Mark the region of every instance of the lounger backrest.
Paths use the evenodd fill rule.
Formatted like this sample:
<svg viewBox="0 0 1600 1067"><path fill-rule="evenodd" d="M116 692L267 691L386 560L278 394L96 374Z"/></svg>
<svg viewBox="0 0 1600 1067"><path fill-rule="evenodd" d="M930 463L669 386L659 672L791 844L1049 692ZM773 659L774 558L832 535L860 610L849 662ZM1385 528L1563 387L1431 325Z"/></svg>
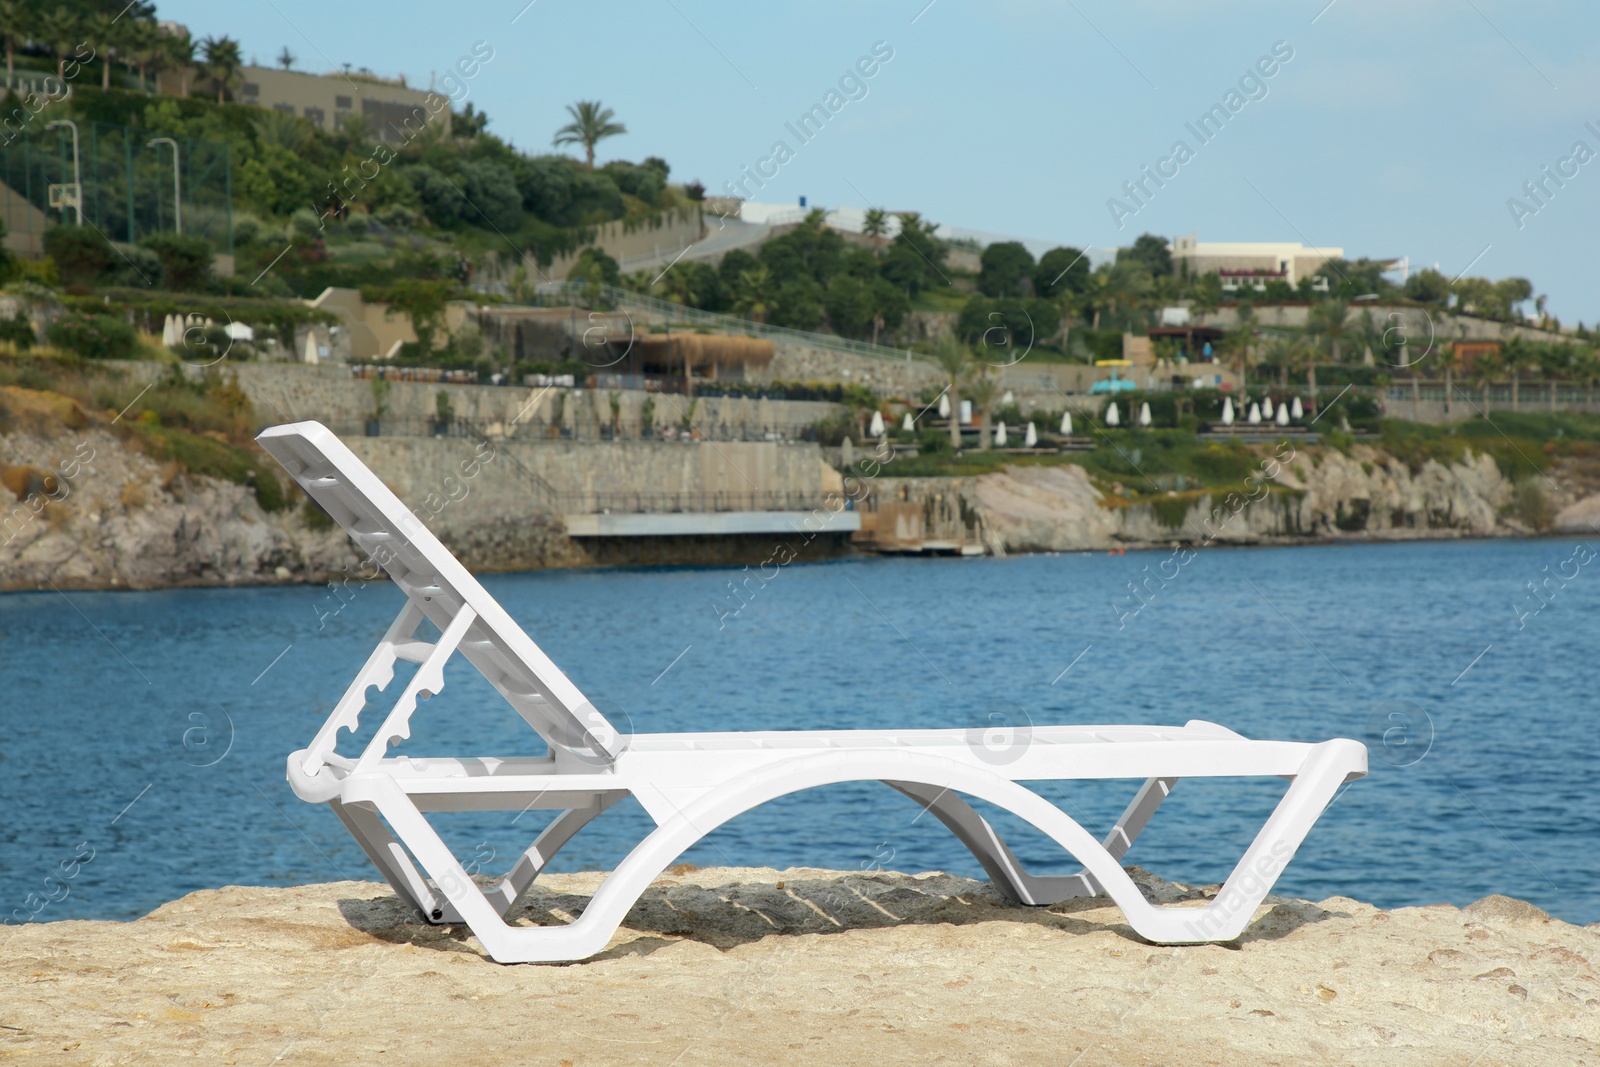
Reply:
<svg viewBox="0 0 1600 1067"><path fill-rule="evenodd" d="M459 561L334 433L315 421L274 426L258 434L257 441L396 583L412 604L442 631L467 606L477 615L458 649L552 747L561 747L591 760L615 758L621 743L616 731Z"/></svg>

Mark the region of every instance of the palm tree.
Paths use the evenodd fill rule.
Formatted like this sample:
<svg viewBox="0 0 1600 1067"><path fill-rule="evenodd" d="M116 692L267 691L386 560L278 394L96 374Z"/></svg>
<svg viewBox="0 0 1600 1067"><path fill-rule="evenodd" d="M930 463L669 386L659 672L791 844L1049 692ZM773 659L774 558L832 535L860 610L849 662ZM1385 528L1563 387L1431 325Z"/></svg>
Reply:
<svg viewBox="0 0 1600 1067"><path fill-rule="evenodd" d="M889 215L883 208L870 208L865 212L862 232L872 243L875 255L880 253L887 234Z"/></svg>
<svg viewBox="0 0 1600 1067"><path fill-rule="evenodd" d="M699 295L695 283L694 275L688 270L675 270L668 269L660 285L661 294L664 298L686 306L693 306Z"/></svg>
<svg viewBox="0 0 1600 1067"><path fill-rule="evenodd" d="M1459 366L1459 355L1455 344L1450 342L1444 342L1438 345L1436 353L1436 362L1442 374L1444 383L1444 413L1448 415L1453 394L1453 374Z"/></svg>
<svg viewBox="0 0 1600 1067"><path fill-rule="evenodd" d="M1482 388L1482 414L1488 415L1491 408L1491 394L1492 380L1498 368L1499 359L1495 355L1486 353L1481 355L1474 361L1470 373L1470 380Z"/></svg>
<svg viewBox="0 0 1600 1067"><path fill-rule="evenodd" d="M1312 307L1308 316L1307 327L1310 333L1326 342L1331 362L1341 363L1341 343L1348 330L1347 318L1350 304L1347 300L1335 297L1321 301Z"/></svg>
<svg viewBox="0 0 1600 1067"><path fill-rule="evenodd" d="M1513 334L1502 342L1499 354L1499 365L1509 374L1511 387L1511 409L1514 413L1519 410L1520 374L1522 369L1534 366L1537 362L1537 354L1532 345L1520 336Z"/></svg>
<svg viewBox="0 0 1600 1067"><path fill-rule="evenodd" d="M0 0L0 36L3 40L6 58L6 91L11 91L14 85L14 62L16 46L21 41L25 41L35 34L37 15L35 6L27 0Z"/></svg>
<svg viewBox="0 0 1600 1067"><path fill-rule="evenodd" d="M1239 355L1239 367L1242 391L1247 385L1249 370L1251 366L1251 351L1260 338L1260 327L1252 303L1242 301L1236 308L1236 326L1229 339L1230 347Z"/></svg>
<svg viewBox="0 0 1600 1067"><path fill-rule="evenodd" d="M87 16L85 29L98 45L102 68L101 89L110 90L112 55L124 53L124 43L130 41L131 22L125 23L116 11L103 10Z"/></svg>
<svg viewBox="0 0 1600 1067"><path fill-rule="evenodd" d="M1341 362L1341 342L1348 331L1347 318L1350 303L1346 300L1335 297L1324 300L1313 306L1308 317L1306 331L1310 337L1326 342L1331 362L1336 364ZM1317 389L1315 373L1317 352L1313 349L1307 364L1308 374L1308 390L1312 411L1316 409Z"/></svg>
<svg viewBox="0 0 1600 1067"><path fill-rule="evenodd" d="M951 408L949 430L952 449L959 450L961 445L960 430L960 397L963 382L973 361L970 349L954 337L944 337L939 340L933 351L934 361L947 379L947 391Z"/></svg>
<svg viewBox="0 0 1600 1067"><path fill-rule="evenodd" d="M52 10L36 16L35 33L40 41L45 44L56 59L58 77L65 80L65 64L76 43L83 39L81 34L83 19L75 10L61 4Z"/></svg>
<svg viewBox="0 0 1600 1067"><path fill-rule="evenodd" d="M772 280L768 268L762 264L753 269L741 271L735 284L734 305L735 310L760 324L772 308Z"/></svg>
<svg viewBox="0 0 1600 1067"><path fill-rule="evenodd" d="M314 137L314 129L308 120L294 115L274 110L262 110L251 117L258 144L278 146L297 156L308 148Z"/></svg>
<svg viewBox="0 0 1600 1067"><path fill-rule="evenodd" d="M239 42L226 36L205 38L202 44L202 50L205 73L215 90L218 104L222 104L226 93L238 84L243 63Z"/></svg>
<svg viewBox="0 0 1600 1067"><path fill-rule="evenodd" d="M164 35L157 24L148 18L143 18L133 22L128 31L125 46L125 57L137 75L140 91L147 90L147 76L150 71L161 67L165 54Z"/></svg>
<svg viewBox="0 0 1600 1067"><path fill-rule="evenodd" d="M1084 296L1085 301L1092 314L1091 325L1092 329L1099 329L1102 312L1114 302L1115 283L1111 275L1109 265L1104 265L1091 273L1086 280Z"/></svg>
<svg viewBox="0 0 1600 1067"><path fill-rule="evenodd" d="M586 166L592 170L594 165L595 146L600 140L627 132L624 125L613 121L614 110L603 107L600 101L581 101L566 107L573 121L557 130L553 145L582 144L586 153Z"/></svg>
<svg viewBox="0 0 1600 1067"><path fill-rule="evenodd" d="M291 52L288 46L284 46L279 54L276 58L276 62L281 66L284 71L291 71L298 57Z"/></svg>
<svg viewBox="0 0 1600 1067"><path fill-rule="evenodd" d="M191 36L186 31L178 33L163 33L164 54L159 65L178 72L180 80L180 96L187 98L191 91L190 80L193 76L196 53L196 46Z"/></svg>
<svg viewBox="0 0 1600 1067"><path fill-rule="evenodd" d="M980 451L990 449L989 426L991 410L1000 385L999 376L989 372L987 368L980 368L970 376L967 389L968 395L972 403L974 419L978 426Z"/></svg>

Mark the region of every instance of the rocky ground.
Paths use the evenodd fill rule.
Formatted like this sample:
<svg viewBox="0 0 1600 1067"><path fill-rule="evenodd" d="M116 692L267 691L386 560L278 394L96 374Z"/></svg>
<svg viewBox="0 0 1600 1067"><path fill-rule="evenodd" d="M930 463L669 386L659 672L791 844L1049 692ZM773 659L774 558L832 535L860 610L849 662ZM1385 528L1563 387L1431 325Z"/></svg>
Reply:
<svg viewBox="0 0 1600 1067"><path fill-rule="evenodd" d="M1576 928L1519 901L1492 896L1461 909L1444 906L1385 911L1342 897L1316 903L1272 897L1237 943L1164 948L1140 941L1102 897L1036 910L1005 905L986 884L943 875L681 868L657 881L603 954L579 964L502 966L489 961L465 930L412 923L384 885L350 882L289 888L232 888L194 893L132 923L62 922L0 928L0 1059L18 1063L397 1064L923 1064L1200 1065L1310 1064L1487 1067L1600 1064L1600 924ZM548 876L530 893L517 921L554 924L581 910L599 875ZM1157 901L1198 901L1213 892L1161 882L1133 868L1134 876Z"/></svg>

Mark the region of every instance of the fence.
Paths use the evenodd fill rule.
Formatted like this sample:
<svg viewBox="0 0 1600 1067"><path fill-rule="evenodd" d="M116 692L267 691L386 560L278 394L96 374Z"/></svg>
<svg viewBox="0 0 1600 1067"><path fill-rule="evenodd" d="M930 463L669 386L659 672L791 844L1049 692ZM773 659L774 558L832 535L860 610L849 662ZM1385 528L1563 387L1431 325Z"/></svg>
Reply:
<svg viewBox="0 0 1600 1067"><path fill-rule="evenodd" d="M176 139L177 188L174 184L174 145L151 142L162 135L158 131L76 119L77 163L74 167L74 130L72 125L48 126L59 119L48 106L34 116L24 110L4 119L4 137L0 139L0 182L27 206L7 210L7 225L37 250L44 228L52 224L76 222L80 206L84 223L96 227L108 240L132 244L153 233L180 228L175 206L181 209L181 232L204 237L217 252L232 252L231 159L226 143ZM79 182L78 205L60 204L61 187ZM52 207L52 188L56 189L58 203Z"/></svg>
<svg viewBox="0 0 1600 1067"><path fill-rule="evenodd" d="M594 286L579 282L541 283L537 289L541 306L581 306L598 295L601 301L615 306L640 310L675 321L712 328L722 332L759 337L778 342L788 342L883 361L907 361L927 358L915 354L909 349L900 350L832 335L816 333L757 323L743 318L708 312L610 286Z"/></svg>

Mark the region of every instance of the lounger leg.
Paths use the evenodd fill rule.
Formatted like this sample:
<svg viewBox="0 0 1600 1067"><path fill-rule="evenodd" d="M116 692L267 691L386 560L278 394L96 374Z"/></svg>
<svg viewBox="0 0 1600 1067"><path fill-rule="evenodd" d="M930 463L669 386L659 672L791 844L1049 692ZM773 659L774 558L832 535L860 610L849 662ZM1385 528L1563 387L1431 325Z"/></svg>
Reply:
<svg viewBox="0 0 1600 1067"><path fill-rule="evenodd" d="M1017 903L1033 905L1040 903L1032 891L1038 879L1028 874L1010 849L987 822L960 797L946 789L910 782L885 781L884 783L921 805L947 827L975 857L1003 896Z"/></svg>
<svg viewBox="0 0 1600 1067"><path fill-rule="evenodd" d="M564 810L544 829L497 886L488 891L487 897L502 917L508 913L520 897L566 843L591 821L625 796L626 792L618 791L601 795L591 806Z"/></svg>
<svg viewBox="0 0 1600 1067"><path fill-rule="evenodd" d="M398 841L391 835L373 810L359 805L347 805L335 799L328 802L333 811L355 838L368 857L384 876L399 898L413 909L419 918L431 921L432 914L439 904L428 884Z"/></svg>
<svg viewBox="0 0 1600 1067"><path fill-rule="evenodd" d="M1070 876L1030 874L989 824L961 798L947 791L915 783L885 782L923 806L951 830L974 855L1002 894L1015 902L1033 906L1045 906L1078 897L1097 895L1105 890L1086 870ZM1102 843L1113 859L1120 861L1176 783L1177 778L1154 778L1147 780Z"/></svg>
<svg viewBox="0 0 1600 1067"><path fill-rule="evenodd" d="M1122 814L1103 842L1108 853L1120 863L1135 840L1147 825L1162 802L1176 785L1178 778L1152 778L1147 780ZM1104 892L1103 888L1085 871L1079 875L1092 894Z"/></svg>

